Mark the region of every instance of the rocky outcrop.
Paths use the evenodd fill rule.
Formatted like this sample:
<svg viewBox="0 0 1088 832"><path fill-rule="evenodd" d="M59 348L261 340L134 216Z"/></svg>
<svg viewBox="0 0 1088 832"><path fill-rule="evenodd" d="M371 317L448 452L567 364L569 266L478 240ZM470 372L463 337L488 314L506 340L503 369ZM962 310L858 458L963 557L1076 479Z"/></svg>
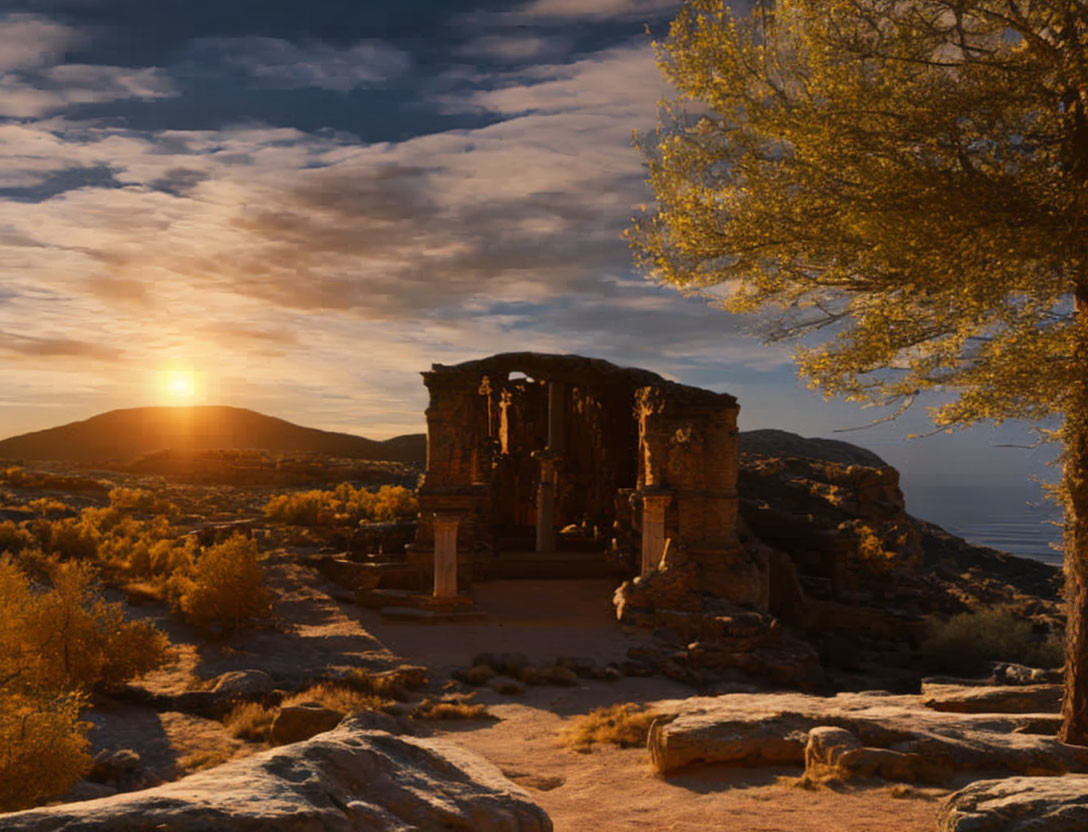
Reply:
<svg viewBox="0 0 1088 832"><path fill-rule="evenodd" d="M998 780L978 781L957 792L945 801L939 812L938 832L1050 832L1082 832L1088 828L1088 776L1070 775L1062 777L1016 777Z"/></svg>
<svg viewBox="0 0 1088 832"><path fill-rule="evenodd" d="M984 686L947 684L924 682L922 688L922 698L924 706L937 711L967 713L1059 713L1062 695L1062 685L1056 684L1010 686Z"/></svg>
<svg viewBox="0 0 1088 832"><path fill-rule="evenodd" d="M663 717L651 728L648 745L655 768L664 774L690 765L728 762L753 766L808 762L814 776L876 776L905 781L942 782L958 772L999 770L1058 774L1070 771L1088 771L1088 748L1066 745L1054 739L1059 717L1045 714L964 714L934 711L923 706L920 697L869 693L845 693L828 698L794 694L732 694L716 697L697 697L657 710Z"/></svg>
<svg viewBox="0 0 1088 832"><path fill-rule="evenodd" d="M152 789L78 803L42 808L0 816L0 832L107 832L219 832L315 832L329 830L428 832L444 830L467 832L550 832L552 825L547 815L490 763L462 748L435 740L419 739L363 729L350 719L338 729L304 742L265 752Z"/></svg>

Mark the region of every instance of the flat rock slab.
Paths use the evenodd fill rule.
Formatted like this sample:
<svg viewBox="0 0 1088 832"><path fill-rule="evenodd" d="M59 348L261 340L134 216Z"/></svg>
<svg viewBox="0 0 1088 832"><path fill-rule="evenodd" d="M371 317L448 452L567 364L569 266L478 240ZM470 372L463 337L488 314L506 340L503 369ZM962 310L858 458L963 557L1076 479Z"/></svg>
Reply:
<svg viewBox="0 0 1088 832"><path fill-rule="evenodd" d="M923 683L921 696L925 706L934 710L965 713L1059 713L1061 705L1062 685L1056 684L986 686L975 686L928 683Z"/></svg>
<svg viewBox="0 0 1088 832"><path fill-rule="evenodd" d="M949 797L941 807L938 820L938 832L1084 832L1088 827L1088 775L1068 775L1061 777L1016 777L998 780L984 780L973 783Z"/></svg>
<svg viewBox="0 0 1088 832"><path fill-rule="evenodd" d="M715 697L698 697L661 705L657 709L663 716L652 726L647 744L656 770L665 773L696 764L727 763L758 765L801 764L811 729L826 726L844 729L856 737L859 747L890 750L925 763L918 779L932 779L935 772L1002 769L1024 773L1059 773L1088 770L1088 749L1059 743L1053 736L1058 726L1058 717L1046 714L969 714L937 711L924 707L919 696L899 696L870 692L821 697L794 693L758 694L731 694Z"/></svg>
<svg viewBox="0 0 1088 832"><path fill-rule="evenodd" d="M552 832L552 824L546 813L490 763L474 753L448 743L363 729L351 718L335 730L306 741L257 754L155 788L87 801L0 815L0 832L213 832L425 832Z"/></svg>

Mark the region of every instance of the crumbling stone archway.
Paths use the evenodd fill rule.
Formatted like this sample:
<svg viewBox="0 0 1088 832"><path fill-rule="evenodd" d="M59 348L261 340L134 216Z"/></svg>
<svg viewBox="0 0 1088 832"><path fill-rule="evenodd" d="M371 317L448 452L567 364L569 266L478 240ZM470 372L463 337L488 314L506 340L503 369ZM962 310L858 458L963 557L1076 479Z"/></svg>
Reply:
<svg viewBox="0 0 1088 832"><path fill-rule="evenodd" d="M622 368L603 360L573 355L508 353L452 366L436 365L422 376L429 391L427 468L419 493L421 513L416 540L408 548L409 561L440 576L435 592L449 595L452 567L462 587L475 575L501 574L515 565L525 576L574 577L593 569L629 576L657 569L666 549L705 572L726 563L737 548L737 403L734 397L675 383L647 370ZM436 542L436 517L443 528Z"/></svg>

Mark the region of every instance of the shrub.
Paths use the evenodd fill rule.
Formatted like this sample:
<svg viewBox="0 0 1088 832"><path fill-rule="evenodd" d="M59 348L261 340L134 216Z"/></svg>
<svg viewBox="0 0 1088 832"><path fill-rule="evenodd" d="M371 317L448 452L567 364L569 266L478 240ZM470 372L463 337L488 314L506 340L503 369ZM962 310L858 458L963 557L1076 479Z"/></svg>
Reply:
<svg viewBox="0 0 1088 832"><path fill-rule="evenodd" d="M223 720L224 724L231 736L251 741L259 742L267 739L271 725L275 717L276 711L255 702L245 702L234 707Z"/></svg>
<svg viewBox="0 0 1088 832"><path fill-rule="evenodd" d="M29 529L37 539L39 547L45 552L56 554L64 559L95 559L101 535L96 527L80 518L69 518L58 520L48 520L43 518L29 522Z"/></svg>
<svg viewBox="0 0 1088 832"><path fill-rule="evenodd" d="M149 514L171 515L177 512L176 507L168 501L157 497L151 492L144 489L126 488L119 487L111 490L108 495L111 508L124 513L130 513L135 512Z"/></svg>
<svg viewBox="0 0 1088 832"><path fill-rule="evenodd" d="M625 703L597 709L577 718L560 732L560 743L587 754L595 743L608 743L625 748L646 746L650 726L658 715L635 703Z"/></svg>
<svg viewBox="0 0 1088 832"><path fill-rule="evenodd" d="M90 566L83 563L54 563L51 570L52 588L37 589L9 557L0 560L0 678L11 678L26 686L51 690L90 690L114 688L162 665L168 657L169 641L151 624L125 620L121 604L105 602L98 593Z"/></svg>
<svg viewBox="0 0 1088 832"><path fill-rule="evenodd" d="M232 632L250 620L268 615L271 609L271 597L265 585L264 568L259 564L256 542L242 535L236 535L222 543L209 548L197 557L193 566L171 579L170 590L175 606L190 623L203 629L217 627L225 632Z"/></svg>
<svg viewBox="0 0 1088 832"><path fill-rule="evenodd" d="M275 496L264 507L265 517L291 525L314 526L353 525L363 520L376 521L387 521L414 516L418 511L418 504L411 490L400 486L383 486L376 492L361 488L355 488L349 483L342 483L331 491L315 490Z"/></svg>
<svg viewBox="0 0 1088 832"><path fill-rule="evenodd" d="M79 720L79 712L85 701L79 694L36 694L11 690L0 690L0 811L13 811L30 807L41 799L64 792L90 770L91 759L87 752L89 724Z"/></svg>
<svg viewBox="0 0 1088 832"><path fill-rule="evenodd" d="M62 516L73 511L72 507L62 501L52 498L44 497L30 501L27 505L28 508L36 513L46 517L55 516Z"/></svg>
<svg viewBox="0 0 1088 832"><path fill-rule="evenodd" d="M1036 633L1031 622L1019 618L1008 608L997 607L955 615L946 621L932 621L922 649L933 668L948 672L983 673L992 661L1008 661L1035 667L1057 667L1063 663L1062 646L1056 636L1041 636Z"/></svg>
<svg viewBox="0 0 1088 832"><path fill-rule="evenodd" d="M6 553L17 554L25 549L36 546L36 538L23 527L11 521L0 522L0 554Z"/></svg>

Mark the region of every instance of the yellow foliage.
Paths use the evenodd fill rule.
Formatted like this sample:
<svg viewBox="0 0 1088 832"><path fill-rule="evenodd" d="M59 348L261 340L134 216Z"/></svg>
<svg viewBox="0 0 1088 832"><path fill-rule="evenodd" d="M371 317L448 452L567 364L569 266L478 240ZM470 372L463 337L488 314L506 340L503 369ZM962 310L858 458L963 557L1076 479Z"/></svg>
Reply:
<svg viewBox="0 0 1088 832"><path fill-rule="evenodd" d="M27 548L34 546L36 542L35 537L22 526L12 521L0 522L0 554L7 553L16 554Z"/></svg>
<svg viewBox="0 0 1088 832"><path fill-rule="evenodd" d="M84 563L70 562L53 564L51 572L52 586L48 589L36 589L9 557L0 559L0 679L17 680L21 685L54 690L95 690L115 687L158 667L167 659L169 642L161 632L146 622L125 620L121 604L105 602L97 592L90 565Z"/></svg>
<svg viewBox="0 0 1088 832"><path fill-rule="evenodd" d="M259 561L256 543L242 535L236 535L222 543L209 548L199 555L191 567L174 575L169 585L175 606L189 622L201 628L217 627L226 632L233 631L252 619L268 615L271 609L271 596L265 585L265 572Z"/></svg>
<svg viewBox="0 0 1088 832"><path fill-rule="evenodd" d="M85 700L78 694L35 694L0 688L0 811L12 811L32 807L38 800L64 792L90 769L91 759L87 752L89 724L79 720L79 714Z"/></svg>
<svg viewBox="0 0 1088 832"><path fill-rule="evenodd" d="M176 513L177 509L173 504L164 499L156 497L153 493L144 489L118 487L111 490L109 494L110 507L125 513L163 514L168 515Z"/></svg>
<svg viewBox="0 0 1088 832"><path fill-rule="evenodd" d="M377 521L388 521L415 516L418 512L418 504L411 490L400 486L383 486L376 492L361 488L355 488L349 483L342 483L330 491L315 490L274 496L264 507L265 516L269 519L293 525L314 526L356 524L362 520Z"/></svg>
<svg viewBox="0 0 1088 832"><path fill-rule="evenodd" d="M59 500L47 497L43 497L31 501L26 505L31 510L43 516L57 515L61 515L72 510L71 506Z"/></svg>

